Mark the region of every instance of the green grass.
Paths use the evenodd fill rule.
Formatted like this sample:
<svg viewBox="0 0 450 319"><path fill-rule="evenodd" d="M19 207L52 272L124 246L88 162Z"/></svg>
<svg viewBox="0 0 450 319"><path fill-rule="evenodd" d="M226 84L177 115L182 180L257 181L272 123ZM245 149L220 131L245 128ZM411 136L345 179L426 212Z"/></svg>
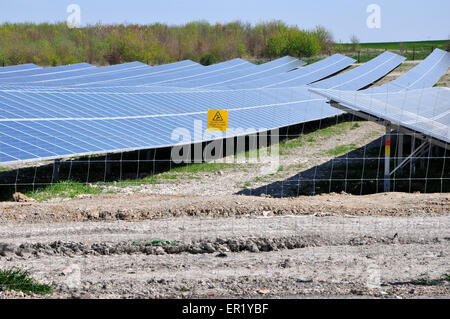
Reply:
<svg viewBox="0 0 450 319"><path fill-rule="evenodd" d="M276 173L274 173L259 177L255 177L252 181L248 181L244 183L238 183L237 182L236 187L243 189L249 188L250 187L255 184L260 183L269 183L283 175L279 174L283 172L288 172L294 169L297 170L304 168L302 164L291 164L293 165L288 165L287 167L280 165Z"/></svg>
<svg viewBox="0 0 450 319"><path fill-rule="evenodd" d="M173 168L168 172L173 173L207 173L216 172L227 169L234 168L239 165L238 164L232 163L193 163L195 164L190 164L185 166L181 166L174 168Z"/></svg>
<svg viewBox="0 0 450 319"><path fill-rule="evenodd" d="M38 201L45 201L55 197L62 198L74 198L82 194L100 194L103 190L100 188L95 188L88 185L70 180L66 180L68 181L63 181L37 189L33 191L25 193L25 195L34 199Z"/></svg>
<svg viewBox="0 0 450 319"><path fill-rule="evenodd" d="M358 148L357 147L355 144L349 144L347 145L341 145L334 148L330 150L326 151L326 154L332 156L336 156L347 153Z"/></svg>
<svg viewBox="0 0 450 319"><path fill-rule="evenodd" d="M0 172L4 172L12 169L10 168L4 167L0 167Z"/></svg>
<svg viewBox="0 0 450 319"><path fill-rule="evenodd" d="M359 127L358 123L347 122L343 122L323 129L321 129L316 132L310 134L316 134L321 137L326 137L328 138L335 135L342 135L345 133L349 130L353 128L353 129Z"/></svg>
<svg viewBox="0 0 450 319"><path fill-rule="evenodd" d="M247 189L247 188L251 187L251 183L249 182L242 182L238 183L235 185L239 188L243 189Z"/></svg>
<svg viewBox="0 0 450 319"><path fill-rule="evenodd" d="M394 42L372 43L361 43L359 46L362 48L380 49L395 50L405 50L403 49L413 50L414 48L417 50L424 49L439 48L445 50L448 44L448 40L437 40L433 41L422 41L400 42ZM351 44L345 44L345 46L351 46Z"/></svg>
<svg viewBox="0 0 450 319"><path fill-rule="evenodd" d="M103 193L106 187L112 186L121 187L133 186L143 184L163 184L169 182L178 182L182 180L193 179L199 179L202 177L194 175L200 173L213 173L242 166L234 163L195 163L184 166L175 167L168 171L163 173L148 176L143 178L122 180L116 183L99 183L94 187L87 184L69 180L61 181L57 183L37 188L33 191L26 192L25 195L39 201L46 201L53 198L74 198L80 195L88 194L93 195ZM107 189L106 193L114 193L115 191Z"/></svg>
<svg viewBox="0 0 450 319"><path fill-rule="evenodd" d="M291 164L293 165L289 165L287 168L287 170L291 170L293 169L298 170L304 168L304 165L302 164Z"/></svg>
<svg viewBox="0 0 450 319"><path fill-rule="evenodd" d="M370 52L370 50L383 50L399 51L409 60L419 60L423 59L431 53L433 49L438 48L446 51L449 45L449 40L437 40L435 41L422 41L400 42L367 43L360 43L356 51L361 51L359 58L359 62L364 63L376 56L376 52ZM341 48L345 51L351 52L356 50L349 44L341 44ZM351 57L358 60L358 56L357 54Z"/></svg>
<svg viewBox="0 0 450 319"><path fill-rule="evenodd" d="M29 274L27 271L21 270L17 268L12 268L5 270L0 270L0 287L5 290L10 290L21 291L25 293L45 294L49 294L52 292L52 288L47 285L37 283Z"/></svg>
<svg viewBox="0 0 450 319"><path fill-rule="evenodd" d="M313 132L300 136L296 138L283 140L280 144L280 155L285 155L289 154L289 150L303 147L307 143L314 143L319 141L323 139L329 139L329 138L345 134L347 131L356 129L360 127L359 123L346 122L342 122L322 129L317 130Z"/></svg>
<svg viewBox="0 0 450 319"><path fill-rule="evenodd" d="M308 65L319 61L323 59L324 58L316 57L313 57L309 58L302 58L300 59L308 64L305 65Z"/></svg>

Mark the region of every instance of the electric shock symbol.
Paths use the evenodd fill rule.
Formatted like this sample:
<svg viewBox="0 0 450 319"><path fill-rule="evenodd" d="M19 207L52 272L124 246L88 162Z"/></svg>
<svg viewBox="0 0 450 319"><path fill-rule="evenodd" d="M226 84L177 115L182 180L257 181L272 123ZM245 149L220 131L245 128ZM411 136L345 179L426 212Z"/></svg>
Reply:
<svg viewBox="0 0 450 319"><path fill-rule="evenodd" d="M215 116L214 115L213 121L223 121L223 119L219 111L218 111Z"/></svg>

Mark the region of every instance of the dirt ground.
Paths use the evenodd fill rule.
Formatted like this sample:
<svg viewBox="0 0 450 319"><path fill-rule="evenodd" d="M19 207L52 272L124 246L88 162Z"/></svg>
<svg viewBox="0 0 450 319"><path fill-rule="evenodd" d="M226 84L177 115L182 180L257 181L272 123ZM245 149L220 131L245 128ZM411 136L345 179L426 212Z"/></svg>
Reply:
<svg viewBox="0 0 450 319"><path fill-rule="evenodd" d="M50 298L162 298L217 297L353 297L363 296L397 298L438 297L449 298L449 282L433 282L450 272L450 194L413 194L393 193L358 196L341 194L281 199L228 195L215 199L205 196L115 195L69 200L62 203L1 203L0 250L0 264L2 268L18 267L30 271L34 278L56 288ZM22 297L21 293L1 292L0 298Z"/></svg>
<svg viewBox="0 0 450 319"><path fill-rule="evenodd" d="M382 193L366 195L352 195L344 192L307 196L294 196L283 188L292 177L308 179L322 176L319 169L335 157L326 152L338 146L352 145L352 149L363 149L384 135L383 126L354 120L358 124L331 136L311 136L311 140L285 150L280 157L279 169L274 173L267 173L263 164L253 164L210 172L178 173L179 177L156 184L142 184L123 187L112 185L104 186L105 193L97 195L82 195L72 199L56 198L43 202L0 202L0 269L15 267L27 270L38 282L52 285L54 292L44 298L218 298L222 297L243 298L249 297L278 298L450 298L450 284L447 278L450 272L450 193ZM38 296L0 289L0 298L43 298ZM413 63L406 63L378 83L395 78L411 68ZM448 87L448 72L440 84Z"/></svg>

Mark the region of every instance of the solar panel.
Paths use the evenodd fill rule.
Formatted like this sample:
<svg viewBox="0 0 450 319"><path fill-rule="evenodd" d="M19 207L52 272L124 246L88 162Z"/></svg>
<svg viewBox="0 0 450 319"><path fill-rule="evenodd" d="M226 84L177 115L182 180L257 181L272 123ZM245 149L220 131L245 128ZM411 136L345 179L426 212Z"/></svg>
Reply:
<svg viewBox="0 0 450 319"><path fill-rule="evenodd" d="M402 76L395 80L381 86L368 89L367 91L371 93L395 92L410 89L426 88L431 87L438 82L440 78L444 75L450 66L450 53L436 48L425 60Z"/></svg>
<svg viewBox="0 0 450 319"><path fill-rule="evenodd" d="M355 60L339 54L334 54L334 55L309 65L292 71L287 73L278 74L262 78L249 81L244 79L242 80L234 81L230 84L226 86L231 89L250 88L282 87L295 87L309 84L322 79L340 71L346 68L355 62Z"/></svg>
<svg viewBox="0 0 450 319"><path fill-rule="evenodd" d="M450 144L450 88L436 87L434 88L416 89L397 92L383 93L352 92L348 91L311 89L312 91L353 110L359 112L363 112L368 114L400 125L414 131L419 132Z"/></svg>
<svg viewBox="0 0 450 319"><path fill-rule="evenodd" d="M37 69L41 69L41 67L34 64L21 64L23 65L18 65L10 66L0 67L0 77L6 74L11 73L22 72L28 70Z"/></svg>
<svg viewBox="0 0 450 319"><path fill-rule="evenodd" d="M357 90L362 88L360 83L364 83L366 86L373 83L387 74L403 62L405 58L399 55L387 51L359 67L330 78L312 84L313 87L320 88L325 88L347 90Z"/></svg>
<svg viewBox="0 0 450 319"><path fill-rule="evenodd" d="M10 78L0 81L0 83L4 83L13 84L17 83L26 84L51 85L67 85L70 80L76 80L72 83L76 83L91 76L99 74L108 74L111 76L115 73L119 73L129 70L133 70L150 69L150 66L139 62L130 62L132 63L127 63L110 66L100 67L82 68L74 70L70 72L54 72L45 74L41 74L25 78L21 77L17 78Z"/></svg>
<svg viewBox="0 0 450 319"><path fill-rule="evenodd" d="M0 83L24 83L33 81L33 79L38 79L49 75L53 75L66 76L70 73L75 71L82 70L96 69L96 67L90 64L86 63L81 63L77 64L53 67L34 69L24 71L19 74L15 73L11 73L0 78Z"/></svg>

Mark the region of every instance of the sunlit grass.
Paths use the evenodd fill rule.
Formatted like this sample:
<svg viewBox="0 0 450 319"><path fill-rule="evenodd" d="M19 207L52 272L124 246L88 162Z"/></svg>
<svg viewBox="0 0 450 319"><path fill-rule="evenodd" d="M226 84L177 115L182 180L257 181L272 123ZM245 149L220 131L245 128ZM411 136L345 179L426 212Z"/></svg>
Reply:
<svg viewBox="0 0 450 319"><path fill-rule="evenodd" d="M47 285L38 283L30 276L28 272L17 268L10 268L12 269L0 270L0 290L10 290L21 291L25 293L48 294L52 293L52 288Z"/></svg>

